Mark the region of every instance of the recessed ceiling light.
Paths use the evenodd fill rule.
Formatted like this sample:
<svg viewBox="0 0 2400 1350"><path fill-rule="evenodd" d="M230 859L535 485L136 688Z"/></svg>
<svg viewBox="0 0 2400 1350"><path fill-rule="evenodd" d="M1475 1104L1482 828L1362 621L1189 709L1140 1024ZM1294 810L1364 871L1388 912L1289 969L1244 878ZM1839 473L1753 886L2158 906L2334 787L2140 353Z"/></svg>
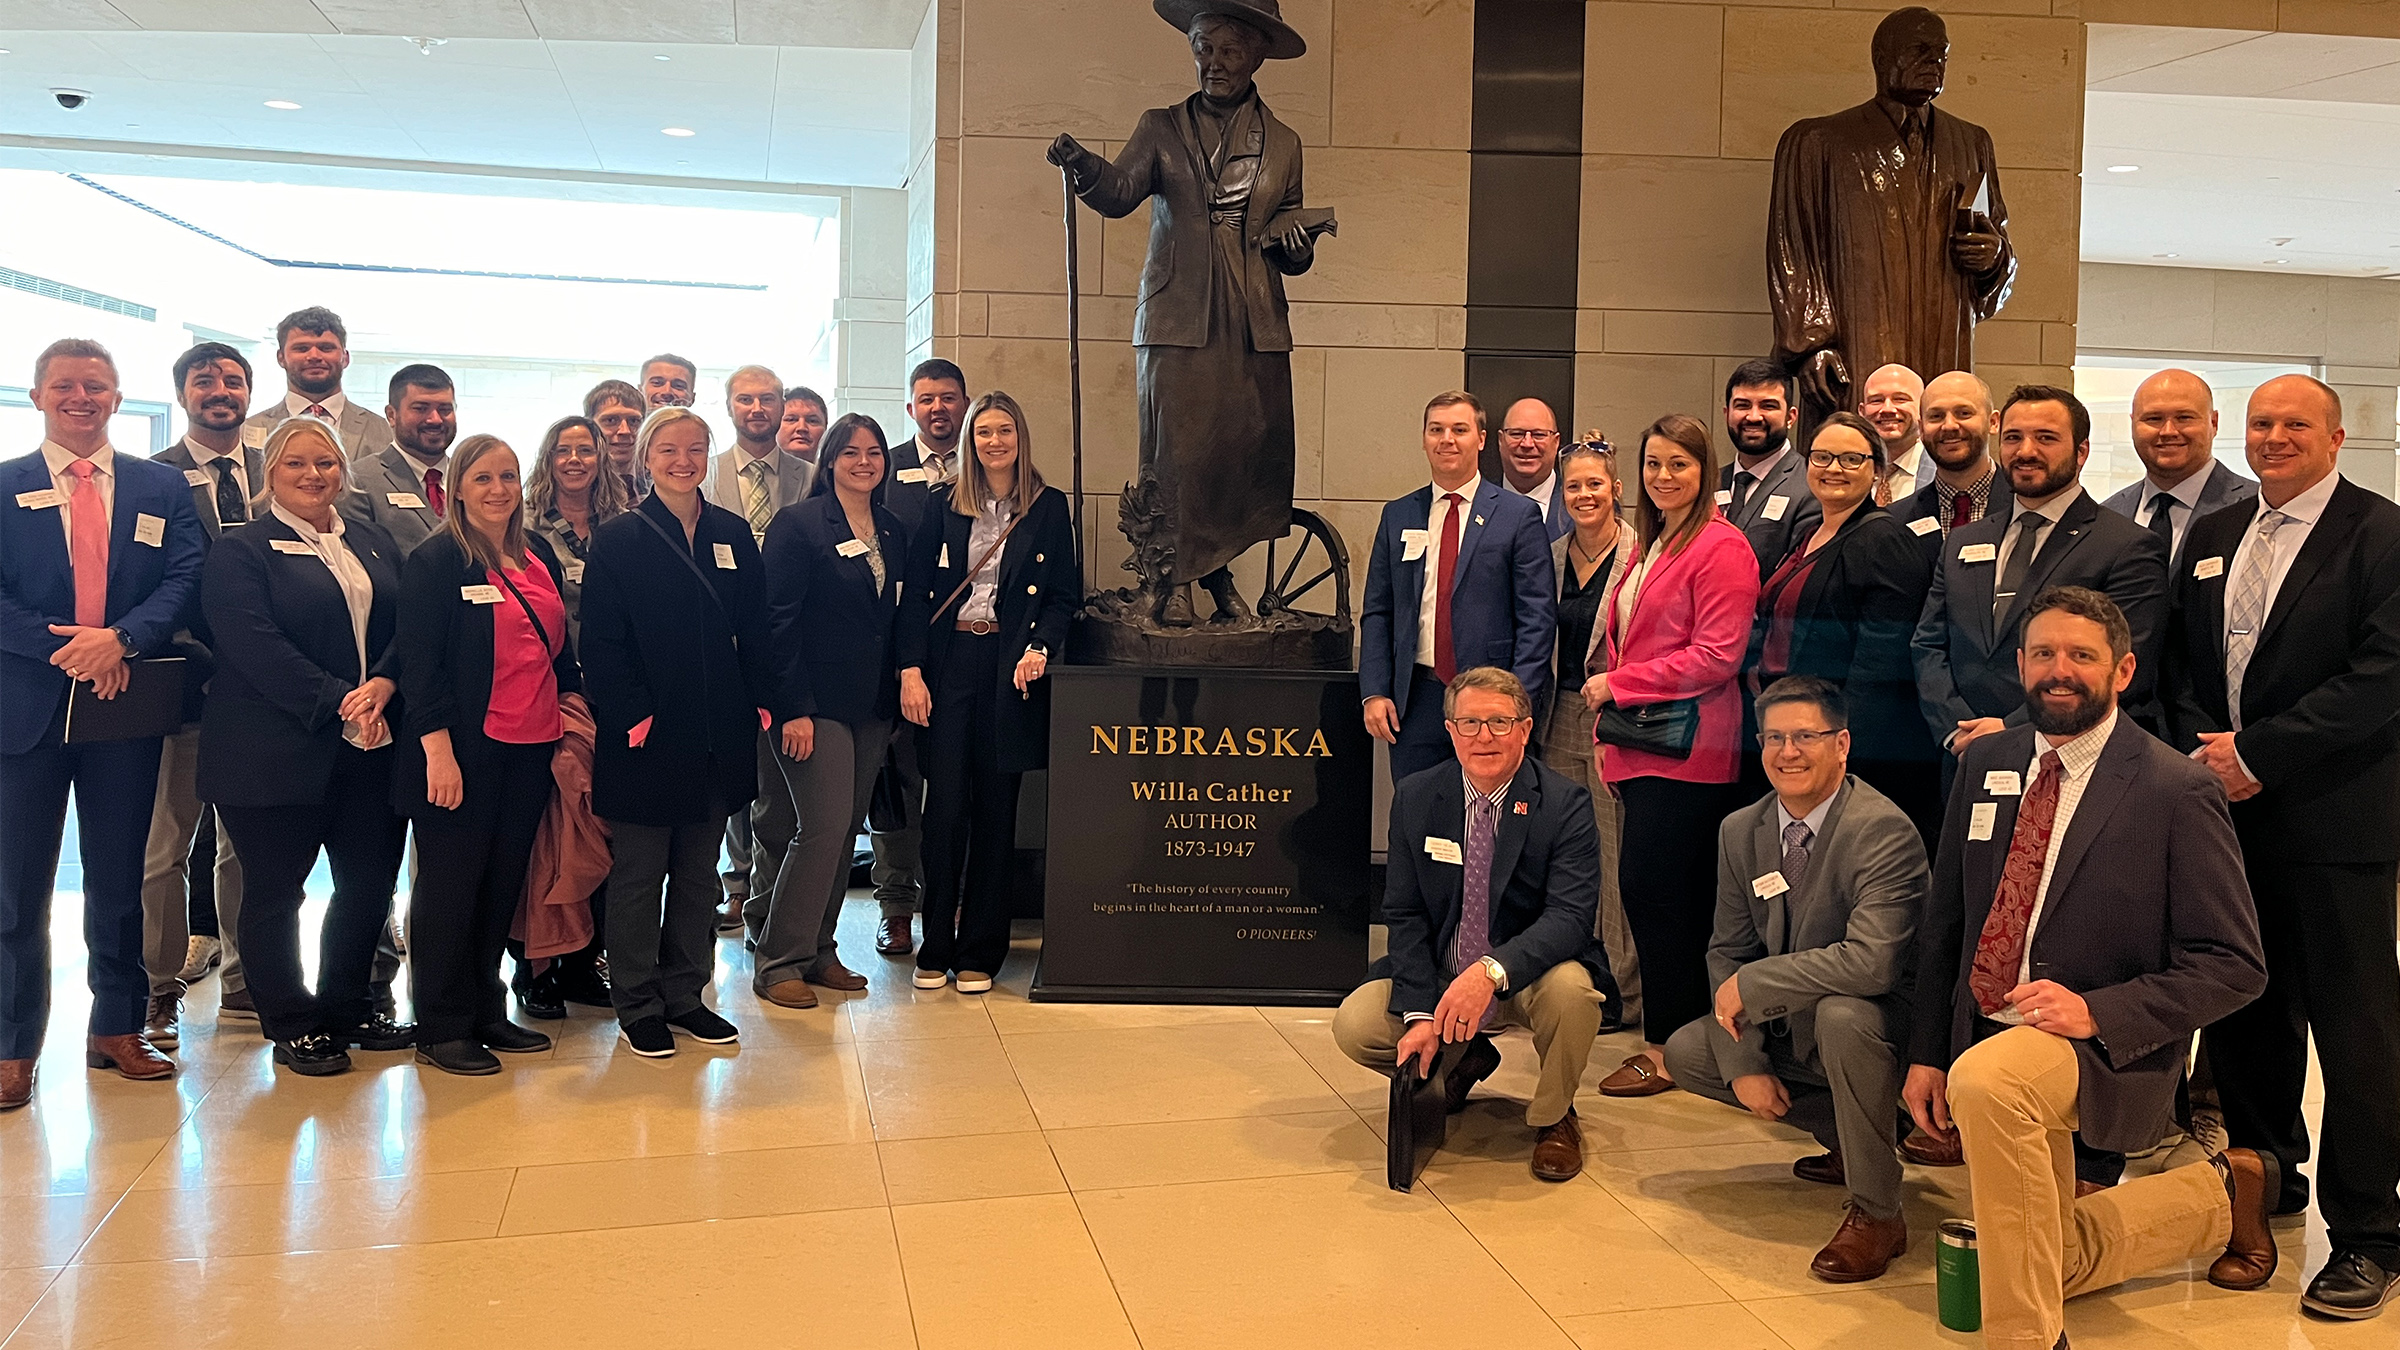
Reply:
<svg viewBox="0 0 2400 1350"><path fill-rule="evenodd" d="M270 99L263 104L268 108L283 111L299 110L303 105L293 101L281 99Z"/></svg>
<svg viewBox="0 0 2400 1350"><path fill-rule="evenodd" d="M672 137L687 138L695 136L696 132L688 128L670 126L662 129L662 134Z"/></svg>
<svg viewBox="0 0 2400 1350"><path fill-rule="evenodd" d="M671 56L664 54L656 54L653 59L660 62L667 62L671 60Z"/></svg>
<svg viewBox="0 0 2400 1350"><path fill-rule="evenodd" d="M2124 174L2138 172L2141 166L2130 164L2108 165L2107 172L2118 174Z"/></svg>
<svg viewBox="0 0 2400 1350"><path fill-rule="evenodd" d="M2179 257L2181 255L2176 252L2163 252L2152 255L2158 258L2166 258L2170 259Z"/></svg>
<svg viewBox="0 0 2400 1350"><path fill-rule="evenodd" d="M2287 264L2288 260L2280 258L2271 258L2262 260L2263 265L2279 266Z"/></svg>

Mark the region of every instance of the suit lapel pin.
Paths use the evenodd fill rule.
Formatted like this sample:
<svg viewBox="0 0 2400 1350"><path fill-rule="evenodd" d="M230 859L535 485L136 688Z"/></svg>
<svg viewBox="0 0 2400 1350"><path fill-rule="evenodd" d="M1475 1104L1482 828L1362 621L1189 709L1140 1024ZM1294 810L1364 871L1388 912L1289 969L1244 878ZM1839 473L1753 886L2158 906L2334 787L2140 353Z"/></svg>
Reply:
<svg viewBox="0 0 2400 1350"><path fill-rule="evenodd" d="M1479 514L1473 518L1473 523L1479 527L1485 524L1485 517Z"/></svg>
<svg viewBox="0 0 2400 1350"><path fill-rule="evenodd" d="M1529 814L1528 803L1519 801L1513 804L1513 813L1522 816Z"/></svg>

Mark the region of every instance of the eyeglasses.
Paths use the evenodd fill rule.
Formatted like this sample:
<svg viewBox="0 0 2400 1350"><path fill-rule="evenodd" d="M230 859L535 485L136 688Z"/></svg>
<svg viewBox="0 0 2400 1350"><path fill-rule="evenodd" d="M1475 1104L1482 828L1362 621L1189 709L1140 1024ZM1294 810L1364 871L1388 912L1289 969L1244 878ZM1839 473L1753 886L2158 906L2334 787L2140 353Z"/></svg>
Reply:
<svg viewBox="0 0 2400 1350"><path fill-rule="evenodd" d="M1559 434L1556 430L1524 428L1513 428L1503 427L1500 433L1504 440L1532 443L1539 443L1556 438Z"/></svg>
<svg viewBox="0 0 2400 1350"><path fill-rule="evenodd" d="M1841 733L1837 731L1826 730L1822 731L1778 732L1762 732L1756 737L1763 749L1770 753L1779 751L1788 745L1809 752L1823 742Z"/></svg>
<svg viewBox="0 0 2400 1350"><path fill-rule="evenodd" d="M1815 468L1829 468L1838 463L1845 470L1856 470L1869 464L1873 457L1867 453L1849 452L1812 451L1808 457L1808 463Z"/></svg>
<svg viewBox="0 0 2400 1350"><path fill-rule="evenodd" d="M1485 718L1446 718L1447 723L1461 735L1470 738L1476 738L1488 734L1495 737L1506 735L1518 724L1530 722L1531 718L1510 716Z"/></svg>

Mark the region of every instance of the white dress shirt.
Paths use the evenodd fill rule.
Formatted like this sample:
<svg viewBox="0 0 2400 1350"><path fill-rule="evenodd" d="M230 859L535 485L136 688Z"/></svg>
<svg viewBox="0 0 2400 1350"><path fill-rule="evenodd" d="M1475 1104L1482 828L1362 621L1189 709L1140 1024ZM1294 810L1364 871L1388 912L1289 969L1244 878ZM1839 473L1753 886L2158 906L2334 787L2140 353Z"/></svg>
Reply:
<svg viewBox="0 0 2400 1350"><path fill-rule="evenodd" d="M368 678L366 640L373 599L372 582L345 539L345 525L337 511L331 529L322 533L304 519L286 510L280 503L270 503L271 514L293 530L327 566L341 590L350 616L358 662L360 685Z"/></svg>
<svg viewBox="0 0 2400 1350"><path fill-rule="evenodd" d="M66 469L78 457L52 440L45 440L40 450L61 501L56 514L63 531L71 560L73 551L72 499L80 486L80 480ZM113 501L114 495L113 448L105 444L89 458L96 469L91 481L99 493L103 517L109 521L113 534Z"/></svg>
<svg viewBox="0 0 2400 1350"><path fill-rule="evenodd" d="M1519 490L1504 474L1499 485L1506 491L1533 501L1547 525L1557 473L1554 469L1530 489Z"/></svg>
<svg viewBox="0 0 2400 1350"><path fill-rule="evenodd" d="M950 481L955 471L956 448L948 452L937 451L927 445L920 434L915 438L920 464L925 473L925 485L929 488Z"/></svg>
<svg viewBox="0 0 2400 1350"><path fill-rule="evenodd" d="M2183 508L2172 516L2171 555L2177 555L2190 525L2196 517L2200 498L2213 469L2213 462L2189 474L2172 488L2162 489L2146 477L2143 481L2144 490L2134 522L2148 529L2159 498L2167 498Z"/></svg>
<svg viewBox="0 0 2400 1350"><path fill-rule="evenodd" d="M1443 498L1447 490L1437 484L1432 487L1433 496L1429 512L1418 620L1417 665L1431 668L1435 667L1438 562L1445 533L1449 526L1451 507ZM1463 512L1471 511L1478 480L1471 479L1455 490L1461 499L1458 509ZM1460 523L1460 541L1463 555L1464 520Z"/></svg>
<svg viewBox="0 0 2400 1350"><path fill-rule="evenodd" d="M231 452L222 453L204 446L187 436L184 441L185 448L198 469L208 475L208 485L213 497L217 476L213 464L220 459L225 460L245 502L250 501L254 494L253 486L248 482L246 468L246 455L239 446Z"/></svg>
<svg viewBox="0 0 2400 1350"><path fill-rule="evenodd" d="M345 393L337 389L321 399L311 400L295 392L288 392L284 402L286 418L304 416L311 407L323 408L327 420L338 429L349 405Z"/></svg>
<svg viewBox="0 0 2400 1350"><path fill-rule="evenodd" d="M1463 875L1463 852L1472 834L1472 809L1477 798L1488 802L1496 814L1504 814L1510 783L1506 781L1492 793L1485 794L1461 769L1464 793L1460 832L1457 842L1462 852L1461 866ZM1445 957L1447 975L1454 980L1461 971L1460 941L1463 937L1464 896L1462 891L1462 927L1456 931ZM1408 1012L1403 1014L1404 1024L1433 1019L1433 1012ZM1505 884L1505 878L1495 875L1487 878L1487 886L1495 895ZM1505 992L1507 985L1504 969L1494 985L1498 991ZM1492 908L1491 896L1487 895L1486 920L1488 924Z"/></svg>
<svg viewBox="0 0 2400 1350"><path fill-rule="evenodd" d="M2273 611L2274 601L2298 554L2329 503L2341 475L2333 472L2277 509L2268 507L2263 498L2233 557L2226 564L2227 592L2224 599L2226 632L2222 635L2229 644L2233 601L2231 589L2253 551L2262 546L2257 520L2272 508L2289 518L2274 533L2262 620Z"/></svg>
<svg viewBox="0 0 2400 1350"><path fill-rule="evenodd" d="M1749 492L1754 495L1767 478L1777 470L1783 457L1792 452L1788 443L1762 459L1754 466L1746 463L1737 453L1727 491L1738 495L1741 491L1739 477L1747 473L1753 480ZM1728 497L1726 511L1730 514L1732 498Z"/></svg>
<svg viewBox="0 0 2400 1350"><path fill-rule="evenodd" d="M1886 472L1885 481L1890 485L1892 501L1897 502L1919 491L1932 476L1926 464L1923 446L1921 442L1893 460Z"/></svg>
<svg viewBox="0 0 2400 1350"><path fill-rule="evenodd" d="M2089 730L2061 744L2053 744L2050 738L2037 732L2031 757L2021 779L2022 789L2030 792L2045 753L2056 749L2061 761L2059 794L2033 908L2029 914L2017 978L2019 985L2032 981L2030 954L2062 845L2093 770L2117 724L2118 710L2113 707L2100 723ZM2000 1010L1991 1020L2013 1025L2022 1024L2022 1015L2011 1005Z"/></svg>
<svg viewBox="0 0 2400 1350"><path fill-rule="evenodd" d="M1993 575L1996 587L2000 578L2006 575L2008 562L2019 535L2022 516L2029 514L2039 515L2048 522L2037 544L2037 550L2048 543L2066 511L2083 494L2079 482L2060 493L2057 497L2037 508L2028 506L2021 498L2013 499L2011 516L1996 555Z"/></svg>
<svg viewBox="0 0 2400 1350"><path fill-rule="evenodd" d="M957 620L973 622L996 622L998 575L1003 559L999 541L1008 529L1013 515L1012 500L987 499L971 527L967 563L971 567L980 559L984 565L974 574L970 588L958 611Z"/></svg>

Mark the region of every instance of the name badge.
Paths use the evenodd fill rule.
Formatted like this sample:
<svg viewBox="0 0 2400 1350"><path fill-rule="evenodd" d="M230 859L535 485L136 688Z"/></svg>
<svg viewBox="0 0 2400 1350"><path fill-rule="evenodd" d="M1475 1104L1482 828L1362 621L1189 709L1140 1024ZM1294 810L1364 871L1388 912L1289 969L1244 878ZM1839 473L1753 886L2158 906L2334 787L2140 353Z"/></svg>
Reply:
<svg viewBox="0 0 2400 1350"><path fill-rule="evenodd" d="M426 503L419 494L404 492L387 493L387 502L393 507L405 509L426 509Z"/></svg>
<svg viewBox="0 0 2400 1350"><path fill-rule="evenodd" d="M562 564L562 572L566 581L572 584L582 584L586 564L582 561L567 561Z"/></svg>
<svg viewBox="0 0 2400 1350"><path fill-rule="evenodd" d="M1933 517L1920 517L1908 522L1908 527L1912 534L1920 537L1934 533L1940 528L1940 521Z"/></svg>
<svg viewBox="0 0 2400 1350"><path fill-rule="evenodd" d="M1997 803L1983 802L1971 805L1967 839L1972 842L1990 841L1993 837L1997 814Z"/></svg>
<svg viewBox="0 0 2400 1350"><path fill-rule="evenodd" d="M1960 551L1959 560L1963 563L1970 564L1991 563L1997 560L1997 545L1987 543L1965 545Z"/></svg>
<svg viewBox="0 0 2400 1350"><path fill-rule="evenodd" d="M265 425L245 425L240 436L240 442L245 448L254 449L263 448L272 431L272 427Z"/></svg>
<svg viewBox="0 0 2400 1350"><path fill-rule="evenodd" d="M1770 496L1766 501L1761 513L1764 519L1771 522L1781 522L1790 502L1789 496Z"/></svg>
<svg viewBox="0 0 2400 1350"><path fill-rule="evenodd" d="M735 570L737 566L734 553L729 544L720 542L711 545L716 566L723 570Z"/></svg>
<svg viewBox="0 0 2400 1350"><path fill-rule="evenodd" d="M64 497L56 488L16 494L15 501L20 508L35 510L60 508L64 502Z"/></svg>
<svg viewBox="0 0 2400 1350"><path fill-rule="evenodd" d="M940 548L937 560L937 570L950 568L951 564L946 541L944 541Z"/></svg>
<svg viewBox="0 0 2400 1350"><path fill-rule="evenodd" d="M2196 561L2192 575L2197 580L2206 580L2221 576L2225 570L2225 559L2221 556L2213 556Z"/></svg>
<svg viewBox="0 0 2400 1350"><path fill-rule="evenodd" d="M1996 795L2016 796L2022 793L2021 775L2015 771L1989 771L1985 777L1983 786L1986 792Z"/></svg>
<svg viewBox="0 0 2400 1350"><path fill-rule="evenodd" d="M1401 534L1403 549L1402 561L1417 561L1425 555L1430 531L1418 529L1404 529Z"/></svg>
<svg viewBox="0 0 2400 1350"><path fill-rule="evenodd" d="M837 555L846 558L855 558L865 555L868 551L868 547L863 541L853 538L837 545L836 549Z"/></svg>
<svg viewBox="0 0 2400 1350"><path fill-rule="evenodd" d="M203 470L193 469L184 471L184 477L188 486L201 487L213 486L212 476Z"/></svg>
<svg viewBox="0 0 2400 1350"><path fill-rule="evenodd" d="M1772 898L1787 893L1790 888L1786 878L1778 871L1773 871L1754 878L1751 884L1755 896L1762 899Z"/></svg>
<svg viewBox="0 0 2400 1350"><path fill-rule="evenodd" d="M1718 490L1714 495L1715 503L1720 509L1730 507L1733 500L1733 493L1730 489Z"/></svg>
<svg viewBox="0 0 2400 1350"><path fill-rule="evenodd" d="M144 513L136 516L133 533L135 541L146 546L157 547L163 543L165 521L160 517Z"/></svg>
<svg viewBox="0 0 2400 1350"><path fill-rule="evenodd" d="M499 587L486 584L462 586L460 594L463 600L480 605L498 604L504 599L503 593Z"/></svg>
<svg viewBox="0 0 2400 1350"><path fill-rule="evenodd" d="M1438 862L1455 865L1463 865L1463 854L1460 846L1456 841L1428 836L1425 842L1425 850L1428 856Z"/></svg>
<svg viewBox="0 0 2400 1350"><path fill-rule="evenodd" d="M925 484L928 480L927 470L921 468L901 468L895 472L894 477L897 482L907 484Z"/></svg>
<svg viewBox="0 0 2400 1350"><path fill-rule="evenodd" d="M273 551L284 554L313 557L318 556L308 544L301 541L281 539L272 539L268 541Z"/></svg>

